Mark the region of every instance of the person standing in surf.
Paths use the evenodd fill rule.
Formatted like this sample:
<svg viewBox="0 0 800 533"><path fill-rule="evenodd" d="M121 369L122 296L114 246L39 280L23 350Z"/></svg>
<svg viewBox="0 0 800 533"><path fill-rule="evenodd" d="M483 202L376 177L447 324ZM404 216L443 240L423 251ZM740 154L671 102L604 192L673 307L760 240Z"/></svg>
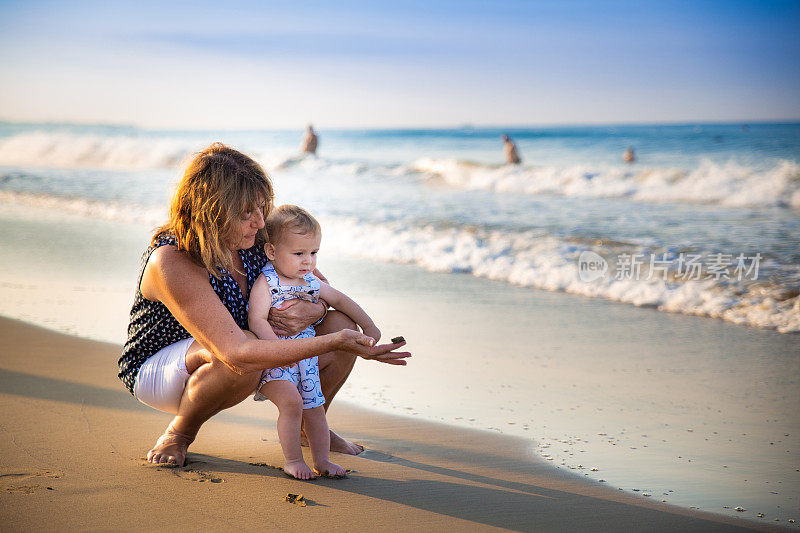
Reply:
<svg viewBox="0 0 800 533"><path fill-rule="evenodd" d="M507 164L517 165L521 163L521 159L519 155L515 144L507 134L505 134L501 137L504 143L504 151L505 159Z"/></svg>

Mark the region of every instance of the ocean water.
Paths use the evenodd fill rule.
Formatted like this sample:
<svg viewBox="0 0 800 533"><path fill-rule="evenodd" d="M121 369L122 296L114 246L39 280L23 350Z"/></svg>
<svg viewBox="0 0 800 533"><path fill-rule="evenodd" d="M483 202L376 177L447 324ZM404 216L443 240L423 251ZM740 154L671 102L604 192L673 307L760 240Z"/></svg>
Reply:
<svg viewBox="0 0 800 533"><path fill-rule="evenodd" d="M318 216L323 226L322 270L375 316L386 336L406 335L415 358L404 368L361 362L341 392L341 399L372 408L531 439L531 454L597 482L672 503L757 520L759 511L784 523L800 516L798 397L800 309L799 195L800 124L643 126L511 130L525 162L519 167L503 166L499 129L368 131L321 131L319 158L297 155L301 131L177 132L106 126L0 124L0 312L75 334L121 343L140 254L150 229L163 220L169 195L187 157L213 141L223 141L252 155L266 167L275 183L277 202L302 204ZM640 158L633 166L621 163L621 153L632 145ZM96 242L108 253L98 258Z"/></svg>
<svg viewBox="0 0 800 533"><path fill-rule="evenodd" d="M324 223L326 246L338 253L381 261L414 264L433 271L478 276L521 286L608 299L670 312L718 318L747 326L797 334L800 326L800 124L708 124L534 128L502 130L470 127L442 130L347 130L321 131L319 157L298 156L300 131L156 131L127 126L44 125L0 123L0 202L41 205L98 217L155 224L163 218L167 197L189 155L216 140L244 150L264 165L275 182L278 203L297 203L311 210ZM500 134L507 133L517 142L523 165L503 166ZM637 151L637 163L623 164L620 155L629 145Z"/></svg>

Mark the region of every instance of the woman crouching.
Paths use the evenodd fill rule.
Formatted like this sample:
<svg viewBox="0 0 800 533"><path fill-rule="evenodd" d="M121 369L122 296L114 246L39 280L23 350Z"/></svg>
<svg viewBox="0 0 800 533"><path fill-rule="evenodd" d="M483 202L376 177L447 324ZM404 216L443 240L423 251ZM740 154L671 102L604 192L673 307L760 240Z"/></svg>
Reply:
<svg viewBox="0 0 800 533"><path fill-rule="evenodd" d="M119 378L139 401L175 416L147 455L150 462L184 465L187 451L203 423L215 414L246 399L258 385L262 370L289 365L312 356L319 356L320 380L327 407L350 373L357 357L403 366L408 352L392 352L404 342L374 346L372 338L355 331L355 325L346 315L333 311L325 315L326 304L295 299L284 308L271 310L269 320L275 332L288 337L323 319L316 328L317 336L303 339L259 340L247 330L247 303L250 290L267 260L263 247L266 240L264 219L272 208L273 190L268 176L254 160L231 148L217 142L197 155L188 167L173 196L167 223L158 228L143 257L126 340L119 363ZM358 454L363 449L331 432L331 451Z"/></svg>

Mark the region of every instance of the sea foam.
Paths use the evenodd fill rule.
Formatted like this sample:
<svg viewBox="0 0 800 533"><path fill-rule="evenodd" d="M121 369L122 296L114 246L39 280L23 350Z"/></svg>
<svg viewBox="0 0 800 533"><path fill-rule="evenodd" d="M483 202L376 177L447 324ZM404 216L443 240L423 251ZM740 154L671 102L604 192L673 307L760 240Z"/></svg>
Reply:
<svg viewBox="0 0 800 533"><path fill-rule="evenodd" d="M413 168L427 175L429 180L439 180L455 188L529 194L556 194L565 196L590 198L619 197L648 202L684 202L717 204L729 206L772 206L800 208L800 166L796 161L783 159L763 169L732 162L721 164L703 159L698 166L689 170L669 168L628 167L605 165L542 166L491 166L453 160L439 160L423 158L415 162Z"/></svg>
<svg viewBox="0 0 800 533"><path fill-rule="evenodd" d="M729 279L722 283L709 279L680 281L673 271L668 279L621 279L611 274L589 283L579 276L578 261L581 251L590 250L610 259L620 251L614 247L572 242L552 236L542 236L535 232L511 234L474 228L437 228L431 225L411 228L402 223L378 225L361 223L353 219L325 219L326 244L335 251L379 260L414 264L432 271L466 274L549 291L558 291L590 297L599 297L640 306L653 307L663 311L719 318L739 324L791 333L800 332L800 299L796 293L768 282L737 282ZM647 255L652 252L643 247L626 250Z"/></svg>

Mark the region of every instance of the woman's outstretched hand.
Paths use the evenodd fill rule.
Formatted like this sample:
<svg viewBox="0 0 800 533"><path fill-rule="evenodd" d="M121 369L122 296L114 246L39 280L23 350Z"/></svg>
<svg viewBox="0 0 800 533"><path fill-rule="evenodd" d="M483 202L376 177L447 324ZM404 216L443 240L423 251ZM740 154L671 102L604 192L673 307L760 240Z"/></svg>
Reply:
<svg viewBox="0 0 800 533"><path fill-rule="evenodd" d="M405 345L405 341L395 343L376 345L374 339L357 331L346 329L335 333L338 349L352 353L365 359L372 360L394 365L407 365L406 358L411 357L410 352L395 352L395 350Z"/></svg>

